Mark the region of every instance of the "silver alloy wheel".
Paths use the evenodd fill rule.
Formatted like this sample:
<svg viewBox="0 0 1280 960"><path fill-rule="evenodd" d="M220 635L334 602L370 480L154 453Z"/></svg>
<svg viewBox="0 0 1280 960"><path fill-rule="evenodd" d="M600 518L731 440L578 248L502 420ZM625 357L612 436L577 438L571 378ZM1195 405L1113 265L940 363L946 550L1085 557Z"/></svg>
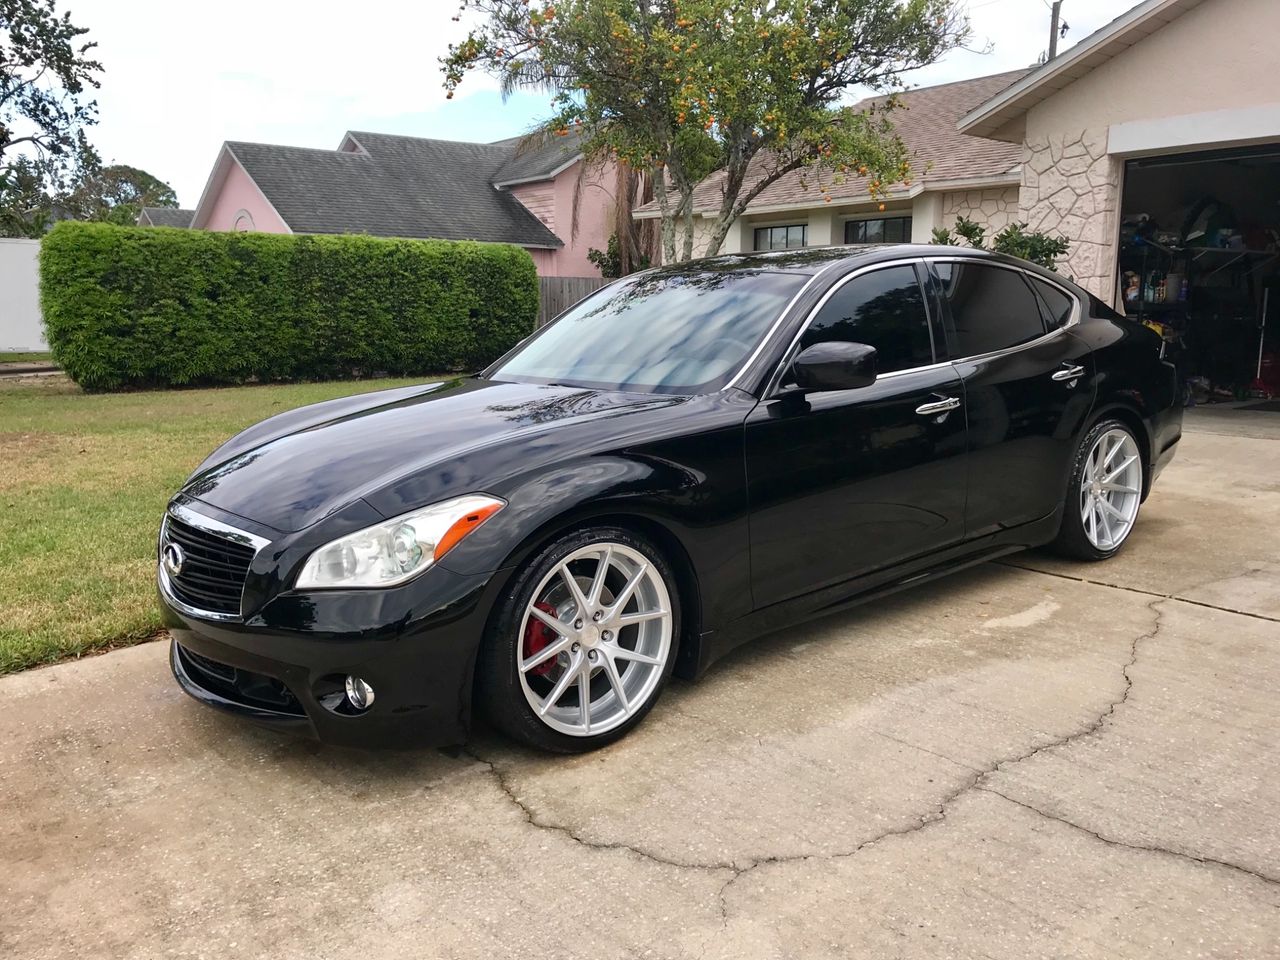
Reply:
<svg viewBox="0 0 1280 960"><path fill-rule="evenodd" d="M1086 459L1080 485L1080 507L1085 535L1094 547L1104 552L1118 548L1131 531L1140 505L1143 476L1141 460L1136 442L1130 433L1121 429L1111 429L1098 438Z"/></svg>
<svg viewBox="0 0 1280 960"><path fill-rule="evenodd" d="M613 541L583 547L566 557L539 583L521 621L517 656L520 685L535 716L552 729L577 737L600 735L624 723L649 701L661 680L672 645L673 620L670 596L661 574L652 561L633 548Z"/></svg>

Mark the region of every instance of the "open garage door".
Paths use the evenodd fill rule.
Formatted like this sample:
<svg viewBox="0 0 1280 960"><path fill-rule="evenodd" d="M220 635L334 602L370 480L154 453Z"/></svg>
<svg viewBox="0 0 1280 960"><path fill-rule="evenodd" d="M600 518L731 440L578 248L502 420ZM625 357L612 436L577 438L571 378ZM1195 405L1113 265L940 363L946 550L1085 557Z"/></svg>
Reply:
<svg viewBox="0 0 1280 960"><path fill-rule="evenodd" d="M1128 315L1146 322L1165 336L1168 356L1178 365L1189 403L1260 401L1280 396L1280 143L1263 147L1184 154L1129 160L1125 168L1117 301Z"/></svg>

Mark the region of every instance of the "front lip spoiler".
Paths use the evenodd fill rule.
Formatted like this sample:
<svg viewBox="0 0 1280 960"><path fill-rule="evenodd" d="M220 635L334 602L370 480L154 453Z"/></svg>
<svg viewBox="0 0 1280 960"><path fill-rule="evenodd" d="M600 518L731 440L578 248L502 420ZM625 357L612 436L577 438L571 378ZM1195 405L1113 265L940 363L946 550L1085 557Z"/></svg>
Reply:
<svg viewBox="0 0 1280 960"><path fill-rule="evenodd" d="M307 716L262 708L228 699L203 687L192 678L185 667L177 640L171 639L169 657L171 670L183 692L203 704L246 719L274 727L290 727L314 737L316 732Z"/></svg>

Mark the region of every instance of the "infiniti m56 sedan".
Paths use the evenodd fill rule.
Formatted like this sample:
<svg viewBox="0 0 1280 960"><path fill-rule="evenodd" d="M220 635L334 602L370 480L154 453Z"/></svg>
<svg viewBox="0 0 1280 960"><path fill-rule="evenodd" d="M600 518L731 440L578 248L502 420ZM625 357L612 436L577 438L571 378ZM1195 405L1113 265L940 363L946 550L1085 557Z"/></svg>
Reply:
<svg viewBox="0 0 1280 960"><path fill-rule="evenodd" d="M232 438L207 459L170 503L158 537L158 585L172 639L171 668L183 690L202 702L271 726L347 744L463 742L477 708L509 735L538 748L567 752L591 749L624 736L650 711L672 673L694 679L733 648L754 636L1007 553L1046 543L1079 560L1104 560L1123 548L1154 479L1173 456L1182 431L1174 368L1161 359L1161 340L1056 274L1008 257L937 246L882 246L728 256L635 274L598 291L475 376L329 401L275 416Z"/></svg>

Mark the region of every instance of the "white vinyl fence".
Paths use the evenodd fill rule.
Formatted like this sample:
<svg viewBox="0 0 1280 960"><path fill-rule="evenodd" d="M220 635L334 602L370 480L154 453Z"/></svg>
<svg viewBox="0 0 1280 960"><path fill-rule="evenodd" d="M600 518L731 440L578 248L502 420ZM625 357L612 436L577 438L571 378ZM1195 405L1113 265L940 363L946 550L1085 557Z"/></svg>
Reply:
<svg viewBox="0 0 1280 960"><path fill-rule="evenodd" d="M0 351L43 351L48 349L44 334L38 294L38 258L40 241L32 239L12 239L0 238Z"/></svg>

